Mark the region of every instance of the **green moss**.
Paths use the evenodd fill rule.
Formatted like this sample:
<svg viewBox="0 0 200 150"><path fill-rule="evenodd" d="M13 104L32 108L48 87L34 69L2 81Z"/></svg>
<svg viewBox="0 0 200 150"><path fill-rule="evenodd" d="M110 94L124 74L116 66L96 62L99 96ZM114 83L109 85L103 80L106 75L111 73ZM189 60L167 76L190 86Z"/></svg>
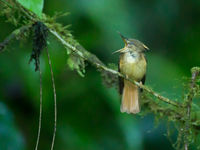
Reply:
<svg viewBox="0 0 200 150"><path fill-rule="evenodd" d="M200 95L200 91L199 84L200 80L199 77L194 80L191 88L191 80L186 81L185 86L184 94L181 100L180 99L181 104L173 105L174 104L161 101L161 95L156 93L150 88L146 86L148 92L144 92L141 96L142 111L141 116L144 116L152 112L155 116L155 119L157 123L162 119L166 120L167 124L172 124L178 133L176 141L171 143L175 149L182 149L186 144L189 146L195 143L199 147L200 147L196 140L200 130L200 110L196 104L192 101L195 97ZM69 25L65 26L61 24L56 22L56 16L52 17L47 16L43 14L43 20L39 20L46 25L48 29L55 31L62 39L75 49L72 49L68 46L62 43L66 49L69 56L67 63L72 70L76 70L83 77L85 73L85 61L87 61L93 65L101 73L104 83L109 87L117 87L118 79L119 74L113 73L117 69L116 65L110 65L109 68L113 69L113 72L110 72L104 68L107 68L95 55L84 49L73 37L69 29ZM27 23L32 24L39 19L32 14L28 10L24 10L21 6L17 5L12 5L15 4L12 0L10 4L13 8L13 9L7 6L3 6L3 11L1 11L1 15L4 15L8 17L8 21L16 25L26 25ZM193 67L191 70L192 74L200 72L200 67ZM168 137L172 135L171 128L169 128L167 132ZM188 115L188 110L189 106L191 109ZM16 34L20 33L17 29ZM174 102L176 101L170 100L170 102ZM195 107L195 109L192 108Z"/></svg>
<svg viewBox="0 0 200 150"><path fill-rule="evenodd" d="M200 67L194 67L191 69L191 73L198 72L200 72Z"/></svg>

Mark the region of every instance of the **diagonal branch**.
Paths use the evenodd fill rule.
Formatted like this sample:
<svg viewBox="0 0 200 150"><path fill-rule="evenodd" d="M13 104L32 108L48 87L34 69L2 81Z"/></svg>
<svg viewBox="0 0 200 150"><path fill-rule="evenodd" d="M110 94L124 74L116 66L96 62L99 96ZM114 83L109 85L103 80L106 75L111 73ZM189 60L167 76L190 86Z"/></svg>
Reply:
<svg viewBox="0 0 200 150"><path fill-rule="evenodd" d="M163 96L155 92L151 89L146 86L145 86L138 82L134 81L130 79L124 75L120 73L115 70L113 70L109 68L96 57L96 56L89 52L84 49L81 45L75 46L67 42L66 41L64 37L64 36L59 35L59 31L58 33L52 26L49 26L49 29L50 31L65 47L70 49L85 60L86 60L92 64L97 68L102 70L114 74L112 75L116 75L128 80L139 87L143 89L157 98L162 101L171 105L178 107L182 107L182 105ZM22 12L23 13L27 16L27 18L34 22L34 21L38 19L35 15L31 16L27 13L31 13L29 11L24 8L19 4L21 7L19 8ZM7 39L6 41L4 44L4 45L8 44ZM0 49L2 47L1 45ZM46 25L48 26L47 23ZM8 41L10 41L9 39Z"/></svg>
<svg viewBox="0 0 200 150"><path fill-rule="evenodd" d="M4 41L0 43L0 53L4 51L5 48L11 41L15 39L29 30L31 26L29 25L25 26L23 26L13 31Z"/></svg>
<svg viewBox="0 0 200 150"><path fill-rule="evenodd" d="M147 92L151 94L160 100L164 102L172 105L178 107L182 107L182 105L163 96L153 91L153 90L146 86L136 81L132 80L126 76L115 70L109 68L105 65L94 55L85 50L84 48L80 46L78 50L77 47L76 47L67 42L55 31L51 29L50 28L50 32L66 47L70 49L74 52L76 53L85 60L86 60L92 64L97 68L102 70L114 74L112 75L116 75L130 81L131 82L139 87L143 89Z"/></svg>
<svg viewBox="0 0 200 150"><path fill-rule="evenodd" d="M13 6L9 4L9 3L4 0L0 0L3 4L11 8L13 8Z"/></svg>

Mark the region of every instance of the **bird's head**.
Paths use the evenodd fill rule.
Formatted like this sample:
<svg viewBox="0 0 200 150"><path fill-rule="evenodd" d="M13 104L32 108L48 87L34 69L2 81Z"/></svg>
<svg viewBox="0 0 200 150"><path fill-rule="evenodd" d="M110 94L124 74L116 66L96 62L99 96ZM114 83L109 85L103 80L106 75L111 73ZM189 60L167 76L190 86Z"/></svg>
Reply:
<svg viewBox="0 0 200 150"><path fill-rule="evenodd" d="M134 39L131 39L127 38L120 33L119 33L121 37L125 44L125 47L121 49L114 52L114 53L118 53L117 52L123 53L131 51L143 52L149 50L149 48L144 44L138 40Z"/></svg>

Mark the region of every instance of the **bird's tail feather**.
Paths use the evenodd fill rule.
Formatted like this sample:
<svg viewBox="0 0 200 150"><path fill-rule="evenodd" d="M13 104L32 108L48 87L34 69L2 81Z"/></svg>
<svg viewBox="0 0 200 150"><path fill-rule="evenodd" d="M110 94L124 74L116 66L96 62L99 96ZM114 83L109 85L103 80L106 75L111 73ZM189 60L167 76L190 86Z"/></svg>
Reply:
<svg viewBox="0 0 200 150"><path fill-rule="evenodd" d="M122 97L121 108L121 112L131 113L135 114L140 112L139 102L139 98L138 87L130 82L126 80L124 80L124 87Z"/></svg>

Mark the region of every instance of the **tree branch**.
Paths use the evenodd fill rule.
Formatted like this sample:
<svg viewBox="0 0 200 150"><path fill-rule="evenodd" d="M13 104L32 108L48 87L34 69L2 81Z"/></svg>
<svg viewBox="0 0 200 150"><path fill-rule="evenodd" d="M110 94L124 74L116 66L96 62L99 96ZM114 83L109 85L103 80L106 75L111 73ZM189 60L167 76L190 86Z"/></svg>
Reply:
<svg viewBox="0 0 200 150"><path fill-rule="evenodd" d="M13 8L9 3L4 0L0 0L1 2L11 8Z"/></svg>
<svg viewBox="0 0 200 150"><path fill-rule="evenodd" d="M191 79L190 88L189 92L186 98L186 116L185 131L185 150L188 150L189 144L188 138L189 134L190 124L190 118L192 103L193 97L195 96L195 92L196 80L199 74L200 70L198 67L193 67L191 70L192 75Z"/></svg>
<svg viewBox="0 0 200 150"><path fill-rule="evenodd" d="M87 51L79 44L78 46L74 46L65 40L67 38L63 38L63 36L58 33L54 28L47 23L47 24L45 25L49 27L49 31L67 48L71 49L74 52L79 56L85 60L86 60L92 64L97 68L121 77L127 80L128 80L139 87L143 89L147 92L153 95L160 100L171 105L178 107L182 107L182 105L163 96L155 92L151 89L146 86L145 86L140 83L130 79L126 76L122 74L115 70L113 70L109 68L103 63L94 55ZM29 11L25 9L20 5L21 8L20 9L24 14L29 13ZM34 18L34 16L27 15L28 18L34 22L34 21L39 18ZM10 40L5 40L7 41L3 44L5 45L5 43L8 44ZM13 39L12 35L11 38L12 39Z"/></svg>
<svg viewBox="0 0 200 150"><path fill-rule="evenodd" d="M0 53L3 52L5 47L14 39L15 39L26 32L29 31L29 30L31 26L29 25L25 26L23 26L18 29L14 30L4 41L0 43Z"/></svg>
<svg viewBox="0 0 200 150"><path fill-rule="evenodd" d="M86 60L92 64L97 68L113 74L123 78L130 81L131 82L139 87L143 89L147 92L151 94L160 100L164 102L172 105L178 107L182 107L182 105L163 96L155 92L151 89L144 85L136 81L132 80L126 76L115 70L109 68L103 63L94 55L85 50L85 49L81 47L80 46L78 50L75 46L74 46L65 41L57 32L50 29L50 31L65 47L69 48L74 52L76 53L85 60Z"/></svg>

